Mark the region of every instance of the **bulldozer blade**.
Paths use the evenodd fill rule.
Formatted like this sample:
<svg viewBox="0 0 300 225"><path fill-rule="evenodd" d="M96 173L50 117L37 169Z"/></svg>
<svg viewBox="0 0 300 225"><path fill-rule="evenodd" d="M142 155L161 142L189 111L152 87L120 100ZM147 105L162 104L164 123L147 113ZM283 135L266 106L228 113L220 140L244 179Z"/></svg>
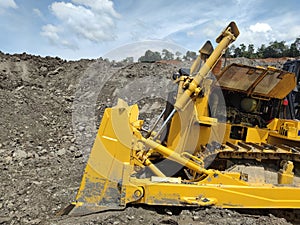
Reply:
<svg viewBox="0 0 300 225"><path fill-rule="evenodd" d="M130 160L130 155L132 143L135 139L129 124L137 120L138 114L138 109L137 105L129 106L123 101L119 100L117 106L105 110L89 159L82 178L81 184L76 197L76 201L70 206L66 208L62 214L75 215L73 216L85 215L108 210L120 210L125 208L127 202L136 201L141 196L133 193L142 193L141 189L129 183L130 172L133 170L132 165L129 164Z"/></svg>

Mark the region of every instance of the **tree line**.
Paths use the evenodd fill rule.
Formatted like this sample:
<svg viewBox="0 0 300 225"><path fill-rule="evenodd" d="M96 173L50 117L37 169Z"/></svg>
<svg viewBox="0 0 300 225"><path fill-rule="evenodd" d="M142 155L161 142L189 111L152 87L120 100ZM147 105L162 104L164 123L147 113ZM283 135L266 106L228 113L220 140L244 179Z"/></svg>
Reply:
<svg viewBox="0 0 300 225"><path fill-rule="evenodd" d="M163 60L177 60L182 61L182 60L186 61L190 61L195 59L197 57L197 53L192 51L188 51L184 54L178 51L177 51L174 53L166 49L163 49L161 53L157 51L155 51L147 50L143 56L139 57L138 61L141 62L153 62Z"/></svg>
<svg viewBox="0 0 300 225"><path fill-rule="evenodd" d="M234 58L238 57L253 58L270 58L291 57L299 57L300 55L300 37L294 41L294 42L289 45L287 45L285 41L278 41L270 42L268 46L264 44L262 44L259 48L255 49L253 44L249 44L247 47L245 44L240 44L237 48L234 44L229 47L226 52L226 57L230 57Z"/></svg>
<svg viewBox="0 0 300 225"><path fill-rule="evenodd" d="M253 44L249 44L247 47L245 44L241 44L238 46L232 45L226 50L225 57L232 58L242 57L249 58L269 58L292 57L300 57L300 37L293 42L288 46L285 41L278 41L270 42L269 45L262 44L259 48L255 49ZM139 57L138 62L153 62L163 60L171 60L188 61L192 61L197 57L197 53L193 51L188 51L184 54L178 51L174 53L166 49L163 49L162 52L147 50L143 56ZM129 62L133 62L133 57L128 57L122 61Z"/></svg>

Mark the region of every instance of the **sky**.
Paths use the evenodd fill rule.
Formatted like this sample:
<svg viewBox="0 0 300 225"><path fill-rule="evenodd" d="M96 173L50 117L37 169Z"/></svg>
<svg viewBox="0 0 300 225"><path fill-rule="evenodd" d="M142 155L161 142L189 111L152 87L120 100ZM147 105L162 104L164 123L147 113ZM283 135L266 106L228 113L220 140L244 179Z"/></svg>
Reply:
<svg viewBox="0 0 300 225"><path fill-rule="evenodd" d="M60 57L69 60L74 60L82 58L97 58L101 57L115 59L120 59L132 56L137 57L142 54L148 49L160 51L164 48L174 52L179 51L184 53L188 50L197 52L207 40L211 40L214 45L216 38L220 33L231 21L235 21L240 31L240 35L236 41L235 45L244 44L254 44L256 48L274 41L284 41L288 44L294 42L296 38L300 36L300 0L225 0L191 0L187 1L179 0L0 0L0 51L11 54L24 52L35 55Z"/></svg>

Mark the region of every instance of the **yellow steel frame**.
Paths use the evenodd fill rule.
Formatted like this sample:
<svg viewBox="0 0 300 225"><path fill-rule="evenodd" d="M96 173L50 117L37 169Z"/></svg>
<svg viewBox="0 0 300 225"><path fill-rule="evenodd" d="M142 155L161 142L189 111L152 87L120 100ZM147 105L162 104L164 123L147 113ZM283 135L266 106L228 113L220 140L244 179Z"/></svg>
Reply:
<svg viewBox="0 0 300 225"><path fill-rule="evenodd" d="M134 117L137 121L138 110L137 106L126 106L122 103L112 109L107 109L103 117L96 140L83 177L77 196L72 208L71 215L85 215L91 213L114 209L123 209L128 203L156 205L199 206L206 206L213 205L225 208L300 208L300 187L291 185L275 185L260 183L249 183L243 180L240 173L221 172L217 170L207 170L200 164L150 139L144 138L138 130L138 128L131 125L140 123L134 122ZM160 176L161 171L152 164L161 180L152 181L152 178L140 179L132 176L135 172L134 167L134 163L137 159L133 152L142 151L145 146L182 165L194 171L202 176L197 180L193 181L180 181L176 182L165 179L163 174ZM127 139L122 140L117 136L129 128ZM118 125L124 120L127 116L127 124ZM140 143L140 146L144 146L138 150L136 143ZM114 145L115 149L110 147Z"/></svg>

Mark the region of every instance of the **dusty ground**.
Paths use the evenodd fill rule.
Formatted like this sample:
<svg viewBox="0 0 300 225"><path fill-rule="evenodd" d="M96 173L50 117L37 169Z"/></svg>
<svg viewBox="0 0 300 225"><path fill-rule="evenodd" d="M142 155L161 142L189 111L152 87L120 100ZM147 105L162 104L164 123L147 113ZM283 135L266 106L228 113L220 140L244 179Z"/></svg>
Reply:
<svg viewBox="0 0 300 225"><path fill-rule="evenodd" d="M136 102L140 104L142 118L146 119L146 126L150 123L152 118L161 110L167 91L172 89L171 74L179 68L179 64L136 64L126 65L118 63L110 63L101 59L95 60L66 61L56 58L32 56L27 54L15 55L8 55L0 53L0 168L1 172L0 181L0 224L130 224L281 224L289 224L286 219L277 217L267 213L265 215L210 208L188 210L184 208L181 212L174 208L146 207L129 207L123 211L99 214L76 218L65 216L60 218L54 215L74 199L95 133L97 127L104 109L115 104L118 96L132 103Z"/></svg>

